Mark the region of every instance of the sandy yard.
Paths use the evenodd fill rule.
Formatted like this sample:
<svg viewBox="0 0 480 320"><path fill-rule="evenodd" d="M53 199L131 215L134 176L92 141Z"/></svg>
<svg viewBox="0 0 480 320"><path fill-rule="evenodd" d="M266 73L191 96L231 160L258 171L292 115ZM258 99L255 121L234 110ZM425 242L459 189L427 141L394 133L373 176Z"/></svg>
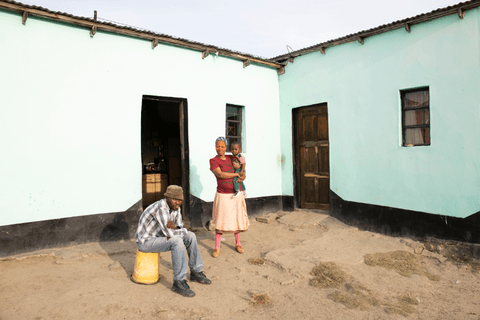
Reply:
<svg viewBox="0 0 480 320"><path fill-rule="evenodd" d="M206 274L212 281L211 285L188 282L196 296L192 298L185 298L171 291L172 277L170 253L162 254L160 269L161 281L154 285L138 285L129 280L134 268L136 247L133 241L95 243L40 251L0 259L0 319L184 319L450 319L480 319L480 274L470 265L459 265L451 262L441 255L424 250L421 243L407 238L396 238L359 230L344 224L324 212L304 210L280 213L281 217L269 223L262 223L251 219L251 228L241 236L245 254L236 253L233 234L223 236L220 258L211 258L214 242L214 233L204 230L196 231ZM317 273L317 283L326 288L312 286L314 266L329 267ZM383 265L397 267L399 271L372 263L374 259L384 258Z"/></svg>

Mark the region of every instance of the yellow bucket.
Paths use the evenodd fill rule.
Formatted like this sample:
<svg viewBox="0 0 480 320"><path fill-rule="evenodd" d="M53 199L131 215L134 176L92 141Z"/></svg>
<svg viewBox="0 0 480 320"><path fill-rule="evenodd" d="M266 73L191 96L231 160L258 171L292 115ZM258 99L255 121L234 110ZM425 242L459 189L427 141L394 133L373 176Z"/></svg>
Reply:
<svg viewBox="0 0 480 320"><path fill-rule="evenodd" d="M160 253L148 253L142 252L137 249L134 270L131 280L136 283L143 284L153 284L158 282L160 278L159 267Z"/></svg>

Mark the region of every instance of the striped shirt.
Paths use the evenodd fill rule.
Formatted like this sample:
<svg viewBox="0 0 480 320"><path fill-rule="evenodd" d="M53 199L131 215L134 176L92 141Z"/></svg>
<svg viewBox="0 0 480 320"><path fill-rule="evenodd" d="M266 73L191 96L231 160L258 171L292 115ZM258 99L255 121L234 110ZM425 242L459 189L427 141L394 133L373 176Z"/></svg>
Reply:
<svg viewBox="0 0 480 320"><path fill-rule="evenodd" d="M174 211L170 209L165 198L156 202L147 207L140 217L139 223L135 237L136 242L144 244L145 241L156 237L165 237L182 236L188 231L183 226L182 217L180 208ZM166 227L168 220L174 221L176 229L171 229ZM177 229L178 226L182 229Z"/></svg>

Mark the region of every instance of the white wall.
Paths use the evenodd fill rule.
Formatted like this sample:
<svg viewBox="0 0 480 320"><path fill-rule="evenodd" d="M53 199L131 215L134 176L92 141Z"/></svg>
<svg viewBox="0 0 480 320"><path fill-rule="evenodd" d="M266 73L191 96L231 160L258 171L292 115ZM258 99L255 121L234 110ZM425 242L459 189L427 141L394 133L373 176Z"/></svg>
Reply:
<svg viewBox="0 0 480 320"><path fill-rule="evenodd" d="M100 32L91 38L88 30L32 17L22 26L20 14L0 10L0 179L0 225L4 225L100 213L124 211L142 198L140 132L142 95L150 95L186 98L188 102L191 179L191 193L207 202L213 200L216 184L214 176L209 170L209 159L215 155L214 140L225 133L225 104L231 103L245 106L245 133L248 147L246 152L248 177L246 181L249 196L255 197L281 194L281 171L276 158L280 154L278 78L275 69L254 65L244 68L241 61L211 55L202 61L200 52L160 44L153 51L149 41Z"/></svg>
<svg viewBox="0 0 480 320"><path fill-rule="evenodd" d="M326 54L314 52L295 59L294 63L287 66L285 74L279 77L282 132L282 148L286 161L283 180L283 193L293 196L292 169L292 108L327 102L329 117L330 160L330 188L344 200L457 217L466 217L480 210L480 41L480 8L467 11L464 19L460 20L456 14L412 26L410 34L402 28L365 39L364 46L356 41L326 49ZM430 93L431 146L402 147L400 90L429 86Z"/></svg>

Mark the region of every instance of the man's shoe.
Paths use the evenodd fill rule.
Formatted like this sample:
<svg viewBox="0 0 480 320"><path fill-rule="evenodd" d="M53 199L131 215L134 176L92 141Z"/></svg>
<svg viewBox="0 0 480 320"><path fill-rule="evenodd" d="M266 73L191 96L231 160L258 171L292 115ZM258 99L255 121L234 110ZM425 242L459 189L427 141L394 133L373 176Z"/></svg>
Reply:
<svg viewBox="0 0 480 320"><path fill-rule="evenodd" d="M172 291L176 292L186 297L191 297L195 296L195 294L189 287L186 280L181 280L179 281L177 280L173 282Z"/></svg>
<svg viewBox="0 0 480 320"><path fill-rule="evenodd" d="M216 258L219 256L220 252L220 250L218 249L214 249L213 253L212 254L213 257Z"/></svg>
<svg viewBox="0 0 480 320"><path fill-rule="evenodd" d="M203 284L211 284L211 280L208 279L203 272L196 272L192 270L191 272L190 279L191 281L195 281L200 283Z"/></svg>
<svg viewBox="0 0 480 320"><path fill-rule="evenodd" d="M237 197L240 193L240 191L236 191L233 196L234 198Z"/></svg>

